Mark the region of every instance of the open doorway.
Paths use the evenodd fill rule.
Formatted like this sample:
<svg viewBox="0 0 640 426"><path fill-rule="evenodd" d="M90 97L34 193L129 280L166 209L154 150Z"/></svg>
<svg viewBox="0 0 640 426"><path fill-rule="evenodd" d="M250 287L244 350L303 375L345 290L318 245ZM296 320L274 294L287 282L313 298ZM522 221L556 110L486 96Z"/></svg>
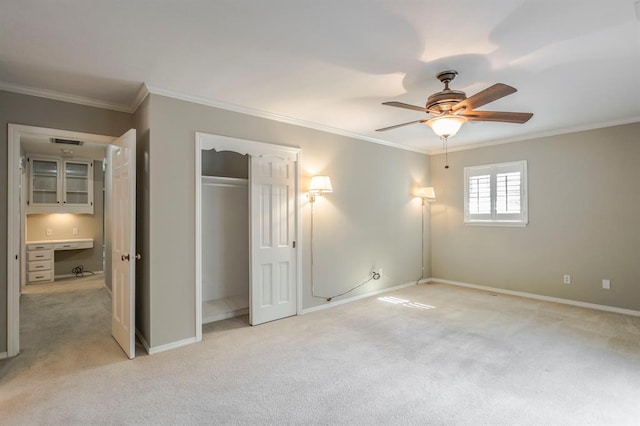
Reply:
<svg viewBox="0 0 640 426"><path fill-rule="evenodd" d="M135 255L133 240L135 186L135 130L131 130L120 138L29 126L9 125L8 175L9 179L7 296L8 304L8 357L16 356L20 350L21 333L34 333L25 339L36 352L38 343L67 348L79 339L72 331L83 330L116 338L129 357L133 357L133 291L133 264L125 265L126 273L113 274L120 262L129 262L130 257L114 260L115 249ZM124 322L128 331L126 338L117 339L116 327ZM44 334L37 321L47 325L58 324L51 332ZM78 315L74 315L74 301L79 301ZM127 231L115 233L120 227ZM116 297L116 292L128 297ZM106 344L114 344L109 337ZM113 238L120 233L123 238Z"/></svg>
<svg viewBox="0 0 640 426"><path fill-rule="evenodd" d="M196 297L196 340L202 340L202 323L249 313L249 324L255 325L293 315L300 311L301 264L300 245L297 240L300 233L300 223L298 191L300 149L203 133L196 133L195 166L196 201L195 205L196 275L195 291ZM211 314L212 307L218 304L218 300L223 302L215 314Z"/></svg>

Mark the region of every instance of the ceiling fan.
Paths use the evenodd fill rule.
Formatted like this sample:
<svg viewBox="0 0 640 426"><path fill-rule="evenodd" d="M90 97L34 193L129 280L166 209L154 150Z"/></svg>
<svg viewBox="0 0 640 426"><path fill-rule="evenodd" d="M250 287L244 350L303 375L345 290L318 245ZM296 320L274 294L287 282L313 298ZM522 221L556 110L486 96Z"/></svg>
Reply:
<svg viewBox="0 0 640 426"><path fill-rule="evenodd" d="M435 134L442 138L446 150L447 139L456 134L462 125L468 121L489 121L522 124L527 122L533 115L532 113L492 111L476 111L475 109L516 92L518 90L506 84L498 83L467 98L465 92L449 89L449 83L459 74L454 70L441 71L436 76L445 86L443 90L429 96L425 107L417 106L395 101L383 102L384 105L408 109L428 113L430 117L377 129L375 131L385 131L416 123L425 123L431 127ZM448 164L444 167L448 168Z"/></svg>

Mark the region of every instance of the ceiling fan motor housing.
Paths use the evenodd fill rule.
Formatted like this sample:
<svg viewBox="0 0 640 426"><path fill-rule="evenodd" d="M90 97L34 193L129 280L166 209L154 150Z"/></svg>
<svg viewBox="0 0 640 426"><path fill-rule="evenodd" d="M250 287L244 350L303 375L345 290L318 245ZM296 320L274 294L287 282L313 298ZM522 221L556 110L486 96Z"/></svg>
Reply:
<svg viewBox="0 0 640 426"><path fill-rule="evenodd" d="M452 106L466 99L467 98L465 92L456 90L446 89L445 90L435 93L429 96L425 107L428 111L430 113L434 115L440 115L451 111Z"/></svg>
<svg viewBox="0 0 640 426"><path fill-rule="evenodd" d="M433 94L427 98L426 108L428 112L434 115L441 115L451 112L452 106L466 99L466 95L464 92L450 89L449 84L458 74L458 72L454 70L447 70L439 73L436 76L445 86L444 90Z"/></svg>

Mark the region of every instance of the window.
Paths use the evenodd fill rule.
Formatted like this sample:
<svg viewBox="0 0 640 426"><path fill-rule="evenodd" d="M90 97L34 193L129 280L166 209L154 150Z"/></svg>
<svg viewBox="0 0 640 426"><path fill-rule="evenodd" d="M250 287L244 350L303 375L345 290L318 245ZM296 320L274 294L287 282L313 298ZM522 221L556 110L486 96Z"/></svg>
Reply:
<svg viewBox="0 0 640 426"><path fill-rule="evenodd" d="M464 205L465 209L464 222L470 224L479 224L510 225L523 226L528 223L527 206L527 161L514 162L468 167L464 167L465 195Z"/></svg>

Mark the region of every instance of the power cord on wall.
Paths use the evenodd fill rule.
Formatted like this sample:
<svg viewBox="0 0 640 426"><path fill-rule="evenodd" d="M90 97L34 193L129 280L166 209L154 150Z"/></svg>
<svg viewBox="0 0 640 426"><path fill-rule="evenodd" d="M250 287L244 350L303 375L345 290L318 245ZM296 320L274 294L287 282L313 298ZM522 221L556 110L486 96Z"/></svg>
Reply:
<svg viewBox="0 0 640 426"><path fill-rule="evenodd" d="M78 278L83 277L87 274L91 275L95 275L95 273L91 271L88 271L84 270L84 266L83 265L79 265L73 268L72 268L71 272Z"/></svg>
<svg viewBox="0 0 640 426"><path fill-rule="evenodd" d="M313 239L314 235L314 225L313 221L314 215L314 202L311 202L311 212L310 226L311 228L310 243L311 283L312 297L325 299L328 303L334 298L342 296L347 294L363 286L372 280L377 280L381 278L381 274L376 271L372 271L372 276L366 280L346 291L342 293L331 296L321 296L315 294L314 269L314 249L313 251L314 243Z"/></svg>

